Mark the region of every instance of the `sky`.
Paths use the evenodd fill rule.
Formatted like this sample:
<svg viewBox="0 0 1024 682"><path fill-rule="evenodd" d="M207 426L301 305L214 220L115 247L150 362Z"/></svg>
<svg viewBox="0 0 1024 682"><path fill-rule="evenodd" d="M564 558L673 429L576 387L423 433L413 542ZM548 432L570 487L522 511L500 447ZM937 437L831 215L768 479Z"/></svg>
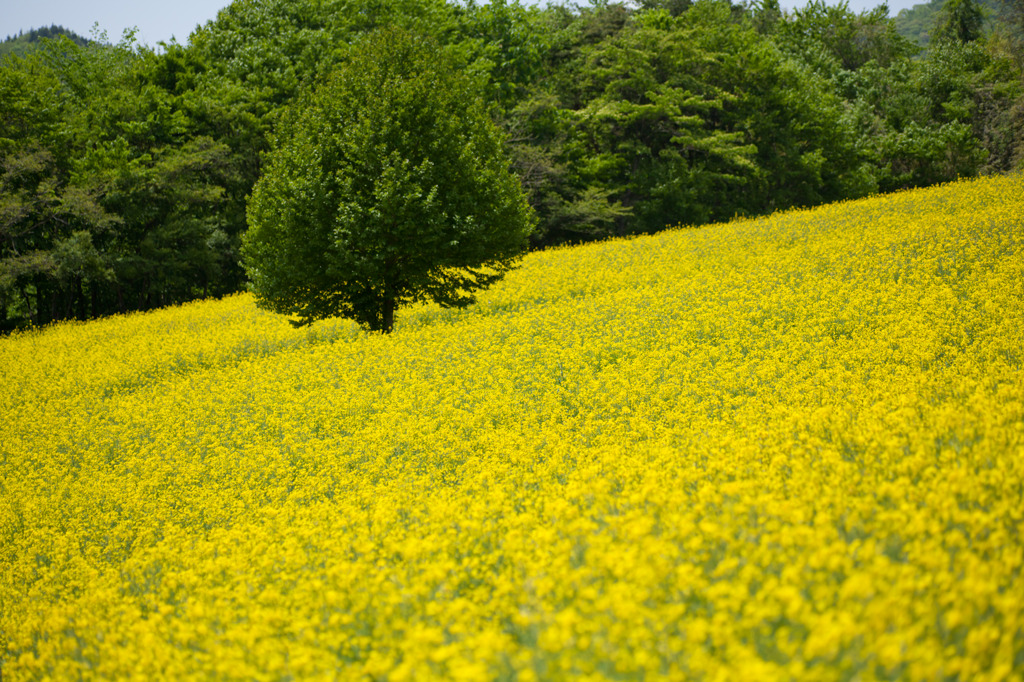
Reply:
<svg viewBox="0 0 1024 682"><path fill-rule="evenodd" d="M100 29L106 31L110 42L117 42L126 28L137 27L136 39L140 43L154 47L161 41L167 42L173 37L184 44L196 26L216 17L218 10L229 4L230 0L110 0L99 2L91 0L0 0L0 40L11 35L52 24L61 25L85 37L90 37L93 26L98 23ZM877 6L881 0L848 0L851 9L857 12ZM889 5L892 14L926 0L890 0ZM806 0L781 0L780 4L786 9L805 5Z"/></svg>

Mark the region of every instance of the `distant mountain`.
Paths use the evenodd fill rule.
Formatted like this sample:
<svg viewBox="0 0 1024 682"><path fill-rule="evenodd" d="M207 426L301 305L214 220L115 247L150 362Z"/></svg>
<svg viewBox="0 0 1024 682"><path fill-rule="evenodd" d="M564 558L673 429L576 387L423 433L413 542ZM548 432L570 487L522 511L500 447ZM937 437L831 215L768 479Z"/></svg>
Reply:
<svg viewBox="0 0 1024 682"><path fill-rule="evenodd" d="M926 46L934 29L945 0L930 0L929 2L915 5L910 9L901 10L894 19L897 32L912 41L922 46ZM1000 0L978 0L986 16L984 26L986 32L991 31L1000 12Z"/></svg>
<svg viewBox="0 0 1024 682"><path fill-rule="evenodd" d="M77 44L84 46L89 43L89 39L83 37L75 32L58 25L34 29L26 33L20 33L16 36L8 36L0 45L0 57L10 54L23 55L33 49L45 38L56 38L61 35L66 36Z"/></svg>

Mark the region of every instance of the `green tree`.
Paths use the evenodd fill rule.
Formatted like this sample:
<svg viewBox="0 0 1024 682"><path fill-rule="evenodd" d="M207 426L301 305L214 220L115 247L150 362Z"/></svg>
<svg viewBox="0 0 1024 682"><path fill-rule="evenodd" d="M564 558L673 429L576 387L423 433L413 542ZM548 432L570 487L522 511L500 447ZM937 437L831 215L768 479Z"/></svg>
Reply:
<svg viewBox="0 0 1024 682"><path fill-rule="evenodd" d="M99 40L82 47L67 39L45 40L40 48L24 58L7 57L0 65L0 326L47 323L72 317L81 319L130 310L145 309L238 290L245 280L238 264L237 240L225 187L240 191L228 147L214 138L203 99L190 90L196 71L203 69L177 45L166 46L165 56L135 46L129 33L117 46Z"/></svg>
<svg viewBox="0 0 1024 682"><path fill-rule="evenodd" d="M849 110L864 151L872 158L879 189L884 191L923 186L978 174L1011 170L1019 160L1022 147L1020 134L1014 123L1020 120L1018 104L1020 89L1019 73L1009 58L993 57L980 42L944 40L932 43L924 59L900 61L885 68L870 63L846 79L844 85L851 103Z"/></svg>
<svg viewBox="0 0 1024 682"><path fill-rule="evenodd" d="M726 131L715 124L737 97L719 86L715 79L708 78L708 66L720 56L701 48L698 28L689 28L686 19L696 8L674 19L664 10L647 11L628 29L589 50L578 80L582 105L577 111L578 126L573 145L577 158L574 163L590 185L609 191L612 199L633 210L622 218L618 233L653 232L675 222L700 223L719 218L714 209L722 195L735 193L755 168L751 159L756 151L740 131Z"/></svg>
<svg viewBox="0 0 1024 682"><path fill-rule="evenodd" d="M998 17L999 21L995 33L995 38L1005 45L1005 52L1013 56L1018 68L1024 69L1024 0L1000 0L998 6Z"/></svg>
<svg viewBox="0 0 1024 682"><path fill-rule="evenodd" d="M625 30L631 12L621 5L596 4L590 7L551 5L538 14L517 12L517 35L525 34L525 40L537 46L542 59L540 67L532 71L528 86L519 88L513 107L502 112L502 123L508 134L508 147L513 166L538 217L538 225L531 237L531 246L538 247L597 239L615 233L632 211L612 196L612 189L597 185L584 169L587 151L580 144L580 118L575 111L584 105L579 92L579 85L585 74L586 55L593 46Z"/></svg>
<svg viewBox="0 0 1024 682"><path fill-rule="evenodd" d="M538 8L524 6L517 1L495 0L482 4L468 0L458 14L458 29L450 38L453 48L462 55L460 60L466 63L468 72L484 76L487 82L483 93L486 100L503 110L509 109L525 98L527 89L536 79L542 66L543 55L548 49L548 37L540 21L542 14Z"/></svg>
<svg viewBox="0 0 1024 682"><path fill-rule="evenodd" d="M589 48L573 66L576 77L563 90L562 101L570 104L575 124L562 147L561 159L571 177L582 178L589 188L605 190L607 199L628 210L614 215L613 233L653 232L678 223L696 224L861 195L876 189L855 144L854 129L844 119L842 101L828 90L831 84L777 48L774 37L759 33L751 22L737 21L729 2L700 0L676 18L663 9L639 11L621 32ZM600 205L606 212L617 205L606 200Z"/></svg>
<svg viewBox="0 0 1024 682"><path fill-rule="evenodd" d="M982 36L982 31L984 16L981 8L976 0L946 0L938 19L933 40L938 41L949 40L967 43L977 40Z"/></svg>
<svg viewBox="0 0 1024 682"><path fill-rule="evenodd" d="M218 284L225 271L232 271L237 260L222 218L229 152L228 146L203 134L190 112L190 101L176 92L189 78L169 60L135 45L130 33L116 46L94 44L82 49L68 43L52 45L46 54L61 83L68 110L65 119L74 131L72 141L75 151L71 165L75 175L87 177L100 188L99 205L118 218L117 229L105 232L93 243L109 258L115 277L113 285L95 293L93 314L158 307L188 300L210 293L227 293ZM172 44L167 55L177 52Z"/></svg>
<svg viewBox="0 0 1024 682"><path fill-rule="evenodd" d="M41 50L23 58L6 57L0 65L0 328L5 329L32 322L38 324L74 316L84 319L90 315L83 292L109 280L112 272L94 243L113 228L119 219L103 210L98 201L103 191L91 176L74 172L74 128L58 77L44 63ZM59 44L69 49L79 49L67 40Z"/></svg>
<svg viewBox="0 0 1024 682"><path fill-rule="evenodd" d="M898 34L893 21L888 18L888 6L884 3L870 11L854 13L845 0L834 5L821 0L810 0L805 6L797 9L777 26L778 44L785 51L811 67L820 75L831 78L843 71L854 71L871 62L885 66L915 53L917 49L910 41Z"/></svg>
<svg viewBox="0 0 1024 682"><path fill-rule="evenodd" d="M492 284L513 267L523 251L535 222L517 178L510 172L500 132L487 115L469 79L460 75L436 43L394 28L377 31L357 42L345 62L317 91L301 96L284 118L262 176L254 188L248 211L250 228L243 241L243 257L258 304L275 312L297 316L297 326L333 316L347 317L373 331L391 332L397 306L430 300L446 307L462 307L474 302L474 292Z"/></svg>

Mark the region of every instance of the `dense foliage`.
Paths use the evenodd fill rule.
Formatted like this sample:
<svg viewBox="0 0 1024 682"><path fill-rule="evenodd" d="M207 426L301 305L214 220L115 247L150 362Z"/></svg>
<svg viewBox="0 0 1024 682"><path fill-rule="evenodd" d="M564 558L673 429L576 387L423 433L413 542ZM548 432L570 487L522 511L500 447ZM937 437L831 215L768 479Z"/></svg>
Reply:
<svg viewBox="0 0 1024 682"><path fill-rule="evenodd" d="M250 294L0 338L0 658L5 682L48 679L284 680L1019 680L1024 667L1024 178L1018 173L708 227L533 253L467 311L413 306L388 336L362 334L352 322L329 320L298 330L256 307Z"/></svg>
<svg viewBox="0 0 1024 682"><path fill-rule="evenodd" d="M245 224L234 214L230 191L247 192L236 181L238 171L230 150L211 125L210 106L196 91L186 91L171 59L179 50L172 48L164 56L124 43L114 47L94 44L83 47L60 40L22 60L8 60L0 71L0 299L9 319L28 319L37 324L74 317L84 318L115 312L156 307L204 295L236 292L243 282L233 244Z"/></svg>
<svg viewBox="0 0 1024 682"><path fill-rule="evenodd" d="M936 37L925 52L899 34L885 7L861 13L817 0L788 13L774 0L735 6L726 0L651 0L636 4L601 3L539 7L499 0L485 4L439 0L264 0L236 0L182 44L138 47L129 35L117 45L52 40L24 57L7 57L0 66L0 321L6 328L152 307L241 290L245 283L239 249L246 224L246 201L261 174L264 156L290 105L341 69L348 46L371 30L392 25L429 38L445 48L460 73L473 80L493 120L507 132L507 152L539 222L531 241L537 247L614 235L657 232L670 223L697 224L1009 170L1024 164L1023 25L1017 0L1004 1L991 30L978 32L976 0L956 0L936 16Z"/></svg>
<svg viewBox="0 0 1024 682"><path fill-rule="evenodd" d="M297 316L300 326L335 315L353 319L371 331L392 331L396 308L427 299L447 307L464 307L474 301L474 292L499 281L521 256L533 227L533 215L516 177L510 171L501 133L479 101L474 82L455 69L437 43L394 28L377 30L355 44L337 73L311 95L299 98L275 135L275 144L249 203L249 229L244 238L243 257L258 304L276 312Z"/></svg>

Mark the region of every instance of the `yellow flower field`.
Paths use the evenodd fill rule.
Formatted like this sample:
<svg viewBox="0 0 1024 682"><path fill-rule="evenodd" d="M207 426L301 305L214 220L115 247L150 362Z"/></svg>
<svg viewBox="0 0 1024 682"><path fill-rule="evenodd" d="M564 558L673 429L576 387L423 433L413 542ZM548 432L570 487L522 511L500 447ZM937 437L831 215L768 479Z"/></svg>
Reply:
<svg viewBox="0 0 1024 682"><path fill-rule="evenodd" d="M300 330L256 308L248 295L0 338L0 668L4 682L38 679L723 680L1024 680L1024 175L970 181L752 220L532 254L517 271L464 312L423 307L400 311L393 336L366 335L344 320Z"/></svg>

